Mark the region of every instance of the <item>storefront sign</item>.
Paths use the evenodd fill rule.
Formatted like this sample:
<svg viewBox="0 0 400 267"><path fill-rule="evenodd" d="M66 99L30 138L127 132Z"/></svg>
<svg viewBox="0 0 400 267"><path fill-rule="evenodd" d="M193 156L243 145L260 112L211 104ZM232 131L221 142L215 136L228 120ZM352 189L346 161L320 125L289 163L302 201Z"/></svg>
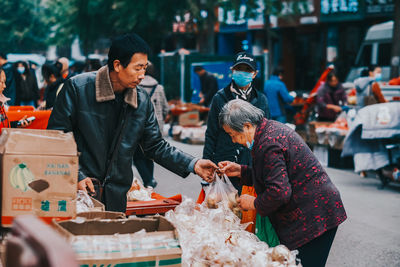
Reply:
<svg viewBox="0 0 400 267"><path fill-rule="evenodd" d="M321 0L320 5L321 3L321 22L331 22L349 20L359 20L363 18L364 10L364 0Z"/></svg>
<svg viewBox="0 0 400 267"><path fill-rule="evenodd" d="M371 16L379 16L383 15L392 14L394 11L394 0L366 0L366 15Z"/></svg>

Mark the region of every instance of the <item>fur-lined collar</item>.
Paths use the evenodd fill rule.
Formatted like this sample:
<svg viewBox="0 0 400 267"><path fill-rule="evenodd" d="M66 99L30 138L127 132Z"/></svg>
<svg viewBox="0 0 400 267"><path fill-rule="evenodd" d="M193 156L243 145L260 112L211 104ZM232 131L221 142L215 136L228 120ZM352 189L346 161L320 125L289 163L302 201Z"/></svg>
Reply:
<svg viewBox="0 0 400 267"><path fill-rule="evenodd" d="M113 100L115 99L115 95L112 86L108 69L108 66L102 66L98 71L96 75L96 102L103 102ZM124 101L128 104L132 106L133 108L137 108L138 104L137 103L137 92L136 88L127 88L125 91Z"/></svg>

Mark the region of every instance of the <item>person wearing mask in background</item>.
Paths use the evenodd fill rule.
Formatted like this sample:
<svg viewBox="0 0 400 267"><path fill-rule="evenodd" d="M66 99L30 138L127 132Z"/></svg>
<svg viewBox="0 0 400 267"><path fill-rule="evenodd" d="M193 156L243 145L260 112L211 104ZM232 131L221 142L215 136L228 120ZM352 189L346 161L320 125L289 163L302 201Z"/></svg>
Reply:
<svg viewBox="0 0 400 267"><path fill-rule="evenodd" d="M218 84L217 80L215 76L209 73L201 66L195 66L194 68L194 72L199 76L201 87L200 101L199 104L201 104L205 106L209 106L213 97L217 92L219 88L218 89Z"/></svg>
<svg viewBox="0 0 400 267"><path fill-rule="evenodd" d="M0 66L3 70L4 71L7 78L6 83L6 87L4 90L4 95L9 99L7 103L9 104L7 105L13 106L15 105L16 91L14 68L12 63L8 62L6 54L2 53L0 53Z"/></svg>
<svg viewBox="0 0 400 267"><path fill-rule="evenodd" d="M64 80L66 80L71 77L72 77L69 72L69 61L66 57L62 57L57 60L62 66L62 68L60 72L61 76Z"/></svg>
<svg viewBox="0 0 400 267"><path fill-rule="evenodd" d="M380 67L376 66L370 66L361 72L361 77L355 80L354 83L356 90L356 101L358 107L362 107L373 104L379 103L383 103L387 102L383 95L380 87L378 82L382 81L382 71Z"/></svg>
<svg viewBox="0 0 400 267"><path fill-rule="evenodd" d="M266 81L264 87L264 93L267 97L271 119L284 123L287 121L285 109L285 104L289 104L293 102L294 97L290 95L285 85L282 80L283 76L283 70L280 68L275 69L269 80Z"/></svg>
<svg viewBox="0 0 400 267"><path fill-rule="evenodd" d="M207 128L205 135L205 143L203 153L203 158L211 160L216 163L223 161L230 161L242 164L250 164L251 158L249 149L239 144L233 143L231 138L224 130L219 123L218 118L220 112L223 106L228 102L234 99L241 99L248 102L257 107L265 112L267 118L269 118L269 111L266 96L254 87L253 82L258 72L255 58L250 54L246 52L241 52L236 55L231 69L232 73L232 82L222 89L213 97L208 117ZM241 192L241 187L239 178L231 177L232 183L239 192Z"/></svg>
<svg viewBox="0 0 400 267"><path fill-rule="evenodd" d="M39 90L35 74L31 70L26 62L18 61L20 62L15 63L15 67L16 73L15 71L16 89L16 99L15 104L22 106L32 106L36 107L39 99Z"/></svg>
<svg viewBox="0 0 400 267"><path fill-rule="evenodd" d="M6 88L6 75L4 70L0 67L0 129L3 128L24 128L28 126L32 123L32 121L28 121L25 119L29 116L26 115L21 119L17 121L9 121L6 112L8 108L8 107L7 103L10 99L6 97L3 93Z"/></svg>
<svg viewBox="0 0 400 267"><path fill-rule="evenodd" d="M346 96L345 91L337 76L336 72L332 70L327 76L326 82L320 86L317 93L318 121L335 121L339 113L343 110L348 110L347 106L344 106L346 100Z"/></svg>
<svg viewBox="0 0 400 267"><path fill-rule="evenodd" d="M154 110L159 127L159 128L162 133L164 126L164 121L167 117L169 110L169 106L165 94L163 86L159 84L157 80L155 79L156 75L156 71L154 66L150 61L144 78L139 86L145 90L149 95L154 107ZM154 177L154 162L146 157L145 156L141 147L139 146L136 151L134 157L134 163L143 181L144 186L146 187L150 186L154 188L157 186L157 182Z"/></svg>
<svg viewBox="0 0 400 267"><path fill-rule="evenodd" d="M54 105L57 96L61 90L63 86L64 80L61 74L62 64L58 62L54 63L56 64L47 63L42 66L42 74L45 80L46 84L43 101L39 107L39 109L52 109Z"/></svg>

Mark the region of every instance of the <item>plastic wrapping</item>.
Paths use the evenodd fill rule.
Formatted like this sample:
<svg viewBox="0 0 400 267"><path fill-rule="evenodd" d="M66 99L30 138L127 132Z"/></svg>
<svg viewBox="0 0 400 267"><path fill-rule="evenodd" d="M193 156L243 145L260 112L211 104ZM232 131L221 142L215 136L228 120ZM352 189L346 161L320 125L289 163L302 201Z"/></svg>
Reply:
<svg viewBox="0 0 400 267"><path fill-rule="evenodd" d="M301 266L300 264L296 264L296 257L297 251L289 251L285 246L281 245L275 248L269 248L267 244L261 241L252 233L245 231L246 225L240 224L240 220L229 208L224 205L219 205L214 209L210 209L205 205L199 205L190 199L184 199L182 203L173 211L167 212L165 216L177 229L182 250L182 260L183 266L267 266L280 266L284 267Z"/></svg>
<svg viewBox="0 0 400 267"><path fill-rule="evenodd" d="M93 259L114 259L117 253L119 258L130 258L138 255L141 251L144 253L149 250L154 250L174 248L178 248L179 246L178 240L172 236L164 235L150 235L143 229L139 231L131 234L98 235L80 235L74 236L71 240L72 247L82 258Z"/></svg>
<svg viewBox="0 0 400 267"><path fill-rule="evenodd" d="M213 183L209 186L206 192L205 204L211 209L215 209L222 205L226 208L228 208L232 210L234 214L241 218L241 212L237 202L238 195L238 191L234 187L226 175L220 176L215 173L215 179Z"/></svg>
<svg viewBox="0 0 400 267"><path fill-rule="evenodd" d="M93 202L87 193L81 190L78 190L77 194L76 207L76 211L77 213L88 212L92 210L93 210L94 206Z"/></svg>
<svg viewBox="0 0 400 267"><path fill-rule="evenodd" d="M152 188L145 188L141 182L135 177L133 180L133 182L131 187L127 194L127 197L128 201L148 201L155 200L151 198L152 190Z"/></svg>

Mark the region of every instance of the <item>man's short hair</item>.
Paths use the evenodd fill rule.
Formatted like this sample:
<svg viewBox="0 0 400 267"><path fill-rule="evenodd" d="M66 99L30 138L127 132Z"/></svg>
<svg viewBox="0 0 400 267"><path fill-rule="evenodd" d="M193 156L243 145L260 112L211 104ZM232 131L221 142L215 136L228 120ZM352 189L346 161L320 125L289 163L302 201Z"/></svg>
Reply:
<svg viewBox="0 0 400 267"><path fill-rule="evenodd" d="M194 72L199 72L205 69L201 66L195 66L194 68Z"/></svg>
<svg viewBox="0 0 400 267"><path fill-rule="evenodd" d="M0 52L0 58L7 59L7 57L6 53L2 52Z"/></svg>
<svg viewBox="0 0 400 267"><path fill-rule="evenodd" d="M150 49L147 43L140 37L136 34L128 34L114 38L112 42L108 55L108 66L110 71L114 70L113 62L116 60L119 60L125 69L129 64L133 55L136 53L140 53L148 55L150 53Z"/></svg>
<svg viewBox="0 0 400 267"><path fill-rule="evenodd" d="M275 69L274 70L272 74L275 76L279 76L284 74L284 70L280 67L279 67Z"/></svg>

